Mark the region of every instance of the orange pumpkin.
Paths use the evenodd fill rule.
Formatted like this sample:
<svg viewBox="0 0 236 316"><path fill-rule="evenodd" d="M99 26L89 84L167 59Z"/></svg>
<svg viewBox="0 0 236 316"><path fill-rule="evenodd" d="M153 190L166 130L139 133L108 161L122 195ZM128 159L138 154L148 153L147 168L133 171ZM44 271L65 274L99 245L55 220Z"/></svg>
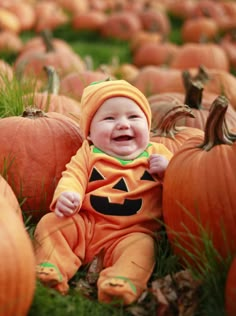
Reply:
<svg viewBox="0 0 236 316"><path fill-rule="evenodd" d="M165 66L163 65L168 66L175 55L178 52L179 48L177 45L167 41L165 42L160 43L154 42L149 42L143 43L143 45L136 49L133 53L133 63L138 67L142 67L148 65Z"/></svg>
<svg viewBox="0 0 236 316"><path fill-rule="evenodd" d="M204 130L206 121L208 117L210 108L212 103L218 95L209 92L203 93L203 85L200 81L196 80L190 80L186 79L185 87L186 91L185 93L176 92L162 93L156 94L149 97L148 98L152 111L153 117L157 120L166 112L178 104L186 104L191 108L194 115L195 119L193 119L188 116L183 117L177 121L177 126L187 126L196 128ZM227 113L226 114L226 118L228 126L231 129L236 126L236 113L233 107L229 104Z"/></svg>
<svg viewBox="0 0 236 316"><path fill-rule="evenodd" d="M176 91L180 92L184 91L184 84L183 86L181 71L178 69L174 69L166 67L156 66L152 65L148 65L141 68L138 74L131 83L144 93L148 97L152 95L157 93L164 92Z"/></svg>
<svg viewBox="0 0 236 316"><path fill-rule="evenodd" d="M210 43L184 43L177 52L171 62L170 67L177 69L181 69L196 68L202 65L210 69L218 69L226 71L230 71L230 65L228 57L226 53L223 48L219 45L214 43L208 42Z"/></svg>
<svg viewBox="0 0 236 316"><path fill-rule="evenodd" d="M107 18L105 22L101 27L100 30L101 35L105 37L109 37L118 39L123 40L130 40L136 33L142 29L141 21L140 21L139 17L135 13L127 11L122 11L120 12L112 12Z"/></svg>
<svg viewBox="0 0 236 316"><path fill-rule="evenodd" d="M0 145L1 149L0 154L0 170L4 171L5 176L8 182L11 186L19 201L23 202L21 207L25 215L31 215L33 220L38 220L44 214L49 211L49 205L57 183L66 164L82 144L82 138L79 125L73 120L62 114L54 112L49 112L45 114L40 110L27 109L21 118L20 116L7 117L0 120Z"/></svg>
<svg viewBox="0 0 236 316"><path fill-rule="evenodd" d="M58 75L54 67L50 66L44 66L45 70L47 73L48 79L48 83L44 91L40 92L35 92L24 95L23 99L24 99L26 104L33 104L37 108L42 110L45 112L54 112L61 113L79 122L80 120L81 111L80 107L80 103L74 99L62 94L59 94L60 84L60 80Z"/></svg>
<svg viewBox="0 0 236 316"><path fill-rule="evenodd" d="M19 36L17 34L10 31L5 30L0 32L0 50L1 52L14 53L20 53L20 52L23 47L23 42Z"/></svg>
<svg viewBox="0 0 236 316"><path fill-rule="evenodd" d="M13 2L9 2L7 8L9 11L10 12L15 14L18 19L20 23L20 30L23 31L28 30L32 30L36 22L36 16L35 12L34 7L33 5L26 1L18 2L20 1L11 1Z"/></svg>
<svg viewBox="0 0 236 316"><path fill-rule="evenodd" d="M54 42L52 38L48 37L48 33L42 33L43 45L37 42L31 46L31 49L23 51L16 59L13 66L14 70L22 76L32 76L34 80L34 78L45 80L46 76L42 68L49 65L55 67L61 77L62 77L72 71L80 71L84 69L85 65L81 57L72 50L69 46L65 44L61 41ZM57 45L54 44L57 43Z"/></svg>
<svg viewBox="0 0 236 316"><path fill-rule="evenodd" d="M231 253L235 253L236 249L235 238L236 240L236 211L235 189L236 183L236 145L235 147L236 134L230 133L225 122L225 113L227 110L228 102L226 98L222 96L215 99L207 121L204 136L198 135L187 140L173 157L170 162L166 171L163 186L163 215L167 230L167 233L175 253L192 264L194 263L198 265L204 264L204 238L211 240L215 248L224 259Z"/></svg>
<svg viewBox="0 0 236 316"><path fill-rule="evenodd" d="M0 187L1 195L8 200L9 205L11 206L12 210L14 210L19 217L23 220L21 209L18 201L15 194L14 193L11 187L5 179L1 176L0 177Z"/></svg>
<svg viewBox="0 0 236 316"><path fill-rule="evenodd" d="M150 32L158 32L163 35L164 38L167 38L170 33L171 29L171 25L170 20L165 10L160 10L148 9L148 8L138 12L138 15L141 21L142 25L142 29L143 29Z"/></svg>
<svg viewBox="0 0 236 316"><path fill-rule="evenodd" d="M77 72L72 72L64 76L61 81L60 88L60 94L65 95L78 101L80 101L83 90L87 85L94 81L105 80L109 75L99 70L92 70L88 69L83 71Z"/></svg>
<svg viewBox="0 0 236 316"><path fill-rule="evenodd" d="M28 312L33 299L36 284L35 265L35 259L32 244L22 221L16 213L14 208L10 203L7 198L0 194L0 237L1 241L0 248L0 255L2 262L0 272L0 316L12 316L12 315L27 316Z"/></svg>
<svg viewBox="0 0 236 316"><path fill-rule="evenodd" d="M193 119L194 117L192 110L188 106L179 104L181 105L176 105L170 108L170 110L166 112L162 117L161 115L159 120L155 120L155 114L153 117L151 129L151 133L150 137L151 141L164 144L172 153L176 153L184 142L191 137L198 135L203 135L203 131L197 128L182 126L176 126L177 121L182 118L189 117Z"/></svg>
<svg viewBox="0 0 236 316"><path fill-rule="evenodd" d="M102 25L106 22L107 16L104 12L96 10L90 10L90 11L82 13L79 12L74 14L72 20L72 25L73 29L78 30L86 30L99 31Z"/></svg>
<svg viewBox="0 0 236 316"><path fill-rule="evenodd" d="M183 41L186 42L193 42L197 43L204 42L213 41L219 33L219 29L217 24L215 20L213 18L203 17L199 16L201 17L194 18L190 18L185 20L181 28L181 36Z"/></svg>
<svg viewBox="0 0 236 316"><path fill-rule="evenodd" d="M35 17L36 23L35 21L34 29L37 33L45 29L53 30L60 26L65 25L68 21L69 19L65 12L64 12L62 8L57 2L48 0L50 1L44 1L36 2L34 7Z"/></svg>

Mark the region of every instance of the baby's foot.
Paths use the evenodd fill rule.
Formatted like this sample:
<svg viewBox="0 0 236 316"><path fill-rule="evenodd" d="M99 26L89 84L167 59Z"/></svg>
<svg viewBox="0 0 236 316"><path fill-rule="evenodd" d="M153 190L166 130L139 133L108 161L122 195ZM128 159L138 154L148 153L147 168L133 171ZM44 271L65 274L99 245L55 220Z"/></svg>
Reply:
<svg viewBox="0 0 236 316"><path fill-rule="evenodd" d="M130 304L137 300L140 294L141 293L137 293L137 289L135 285L128 278L119 276L118 277L108 278L99 283L98 288L98 297L100 301L107 303L117 300L117 301L121 301L126 305Z"/></svg>
<svg viewBox="0 0 236 316"><path fill-rule="evenodd" d="M42 284L51 288L54 288L63 294L65 294L66 293L68 289L68 285L63 282L63 278L62 275L57 267L51 263L47 262L44 262L36 266L36 273L37 277L41 282Z"/></svg>

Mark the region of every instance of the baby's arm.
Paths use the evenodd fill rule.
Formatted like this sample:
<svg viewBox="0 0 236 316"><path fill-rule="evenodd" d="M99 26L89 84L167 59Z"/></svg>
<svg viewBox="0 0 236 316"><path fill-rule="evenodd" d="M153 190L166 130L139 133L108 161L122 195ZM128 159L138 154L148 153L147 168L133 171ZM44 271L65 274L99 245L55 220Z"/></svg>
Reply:
<svg viewBox="0 0 236 316"><path fill-rule="evenodd" d="M152 154L149 159L149 171L150 173L155 175L155 174L161 179L163 179L165 172L166 169L169 163L169 161L165 156L158 154Z"/></svg>
<svg viewBox="0 0 236 316"><path fill-rule="evenodd" d="M81 195L75 192L71 192L67 191L68 192L62 192L58 199L56 203L54 212L58 217L71 216L75 214L78 210L81 203Z"/></svg>

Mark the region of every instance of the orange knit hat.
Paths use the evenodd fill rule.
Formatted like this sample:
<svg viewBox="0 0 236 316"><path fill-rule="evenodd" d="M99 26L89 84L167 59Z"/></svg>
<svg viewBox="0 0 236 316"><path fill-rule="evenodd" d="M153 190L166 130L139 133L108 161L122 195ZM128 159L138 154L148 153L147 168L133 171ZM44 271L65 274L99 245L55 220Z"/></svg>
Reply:
<svg viewBox="0 0 236 316"><path fill-rule="evenodd" d="M81 100L82 117L81 122L81 127L86 139L88 137L91 121L94 115L99 108L104 102L106 100L113 97L126 97L132 99L139 106L146 116L149 128L151 127L151 111L150 106L147 99L141 91L126 81L124 80L108 80L104 81L94 82L84 88Z"/></svg>

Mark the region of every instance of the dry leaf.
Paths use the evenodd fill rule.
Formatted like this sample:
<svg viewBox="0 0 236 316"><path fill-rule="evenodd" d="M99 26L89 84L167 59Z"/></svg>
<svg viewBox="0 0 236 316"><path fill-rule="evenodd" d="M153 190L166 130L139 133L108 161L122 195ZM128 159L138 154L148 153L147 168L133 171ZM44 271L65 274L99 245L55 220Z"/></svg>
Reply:
<svg viewBox="0 0 236 316"><path fill-rule="evenodd" d="M189 270L182 270L173 275L168 275L163 278L158 279L152 282L152 289L153 293L156 297L160 311L158 311L157 316L194 316L199 300L199 293L201 282L197 280L194 280L193 276Z"/></svg>
<svg viewBox="0 0 236 316"><path fill-rule="evenodd" d="M102 249L98 255L96 255L89 266L86 276L86 279L90 285L95 285L97 282L99 275L99 274L103 268L104 250Z"/></svg>

